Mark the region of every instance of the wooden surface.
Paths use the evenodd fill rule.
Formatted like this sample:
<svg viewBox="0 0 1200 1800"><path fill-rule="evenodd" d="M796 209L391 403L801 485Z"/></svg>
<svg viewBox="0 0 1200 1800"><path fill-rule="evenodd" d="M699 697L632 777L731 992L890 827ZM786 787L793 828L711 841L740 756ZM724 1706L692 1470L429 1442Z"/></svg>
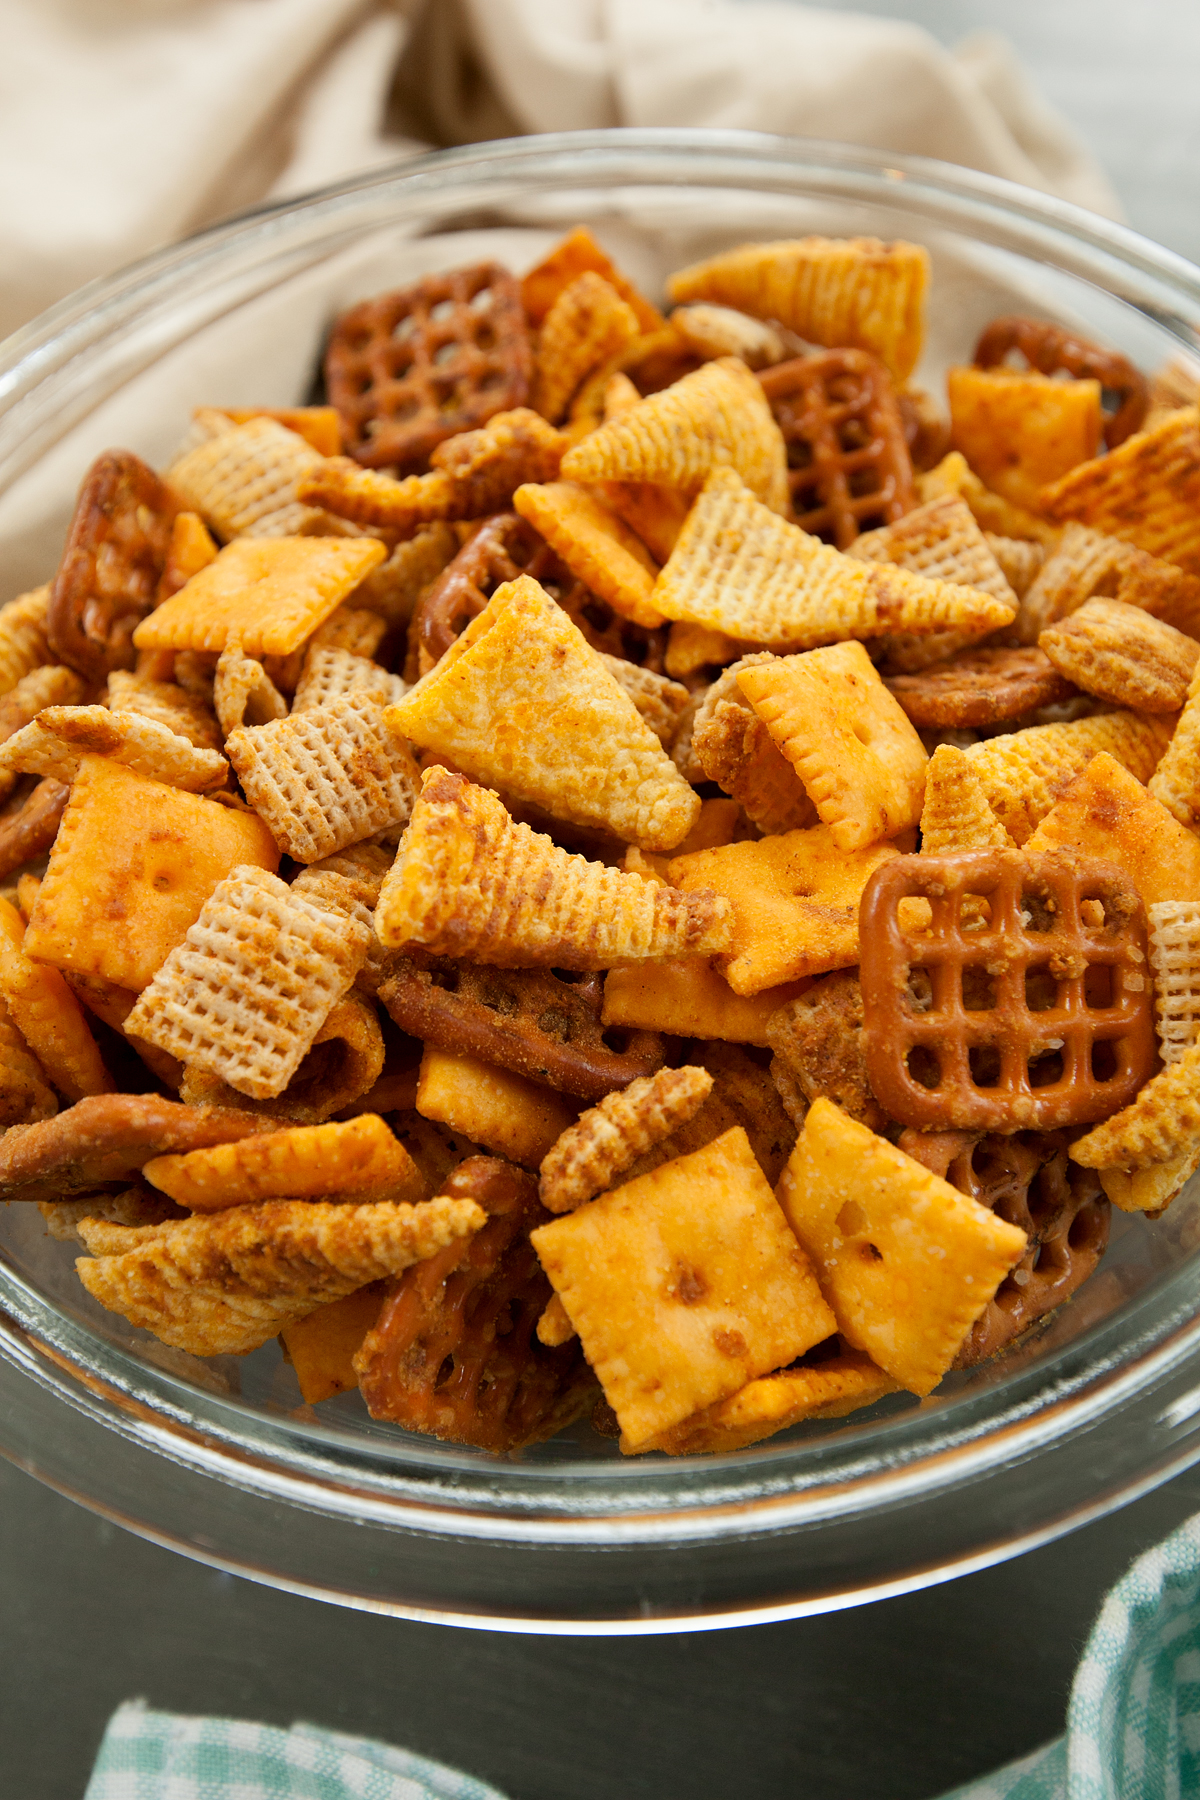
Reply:
<svg viewBox="0 0 1200 1800"><path fill-rule="evenodd" d="M137 1540L0 1463L0 1609L7 1653L0 1691L0 1790L26 1800L72 1800L81 1793L106 1718L127 1697L183 1712L218 1712L286 1726L297 1719L382 1738L463 1766L521 1800L922 1800L1036 1746L1059 1731L1073 1667L1098 1601L1132 1558L1200 1507L1200 1469L1106 1520L1006 1565L918 1594L817 1619L731 1631L630 1640L537 1639L411 1624L363 1615L253 1586Z"/></svg>

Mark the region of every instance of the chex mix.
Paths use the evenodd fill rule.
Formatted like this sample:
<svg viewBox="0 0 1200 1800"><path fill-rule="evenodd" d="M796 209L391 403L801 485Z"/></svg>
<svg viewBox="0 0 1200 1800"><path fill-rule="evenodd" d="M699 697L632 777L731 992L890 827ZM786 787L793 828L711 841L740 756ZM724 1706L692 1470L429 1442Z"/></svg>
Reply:
<svg viewBox="0 0 1200 1800"><path fill-rule="evenodd" d="M94 1302L192 1356L247 1353L277 1337L308 1406L357 1387L374 1419L502 1454L589 1418L627 1453L736 1451L806 1420L840 1417L1010 1350L1070 1299L1105 1255L1111 1206L1157 1218L1200 1165L1200 407L1107 349L1033 317L993 320L940 398L916 385L930 264L920 245L817 238L748 245L681 270L651 299L579 228L522 275L485 262L362 301L330 325L321 406L199 409L166 468L113 448L86 473L58 569L0 613L0 1121L0 1196L38 1205Z"/></svg>

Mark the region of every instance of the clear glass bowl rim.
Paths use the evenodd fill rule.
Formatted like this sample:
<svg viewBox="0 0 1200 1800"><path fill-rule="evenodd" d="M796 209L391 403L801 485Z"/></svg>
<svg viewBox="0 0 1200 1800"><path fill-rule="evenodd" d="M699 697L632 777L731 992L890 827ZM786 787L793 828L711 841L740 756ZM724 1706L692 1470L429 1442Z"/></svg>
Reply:
<svg viewBox="0 0 1200 1800"><path fill-rule="evenodd" d="M1200 1284L1190 1263L1177 1267L1075 1343L993 1388L792 1446L675 1463L654 1460L533 1465L402 1443L359 1443L344 1431L277 1418L197 1389L130 1355L62 1314L13 1269L0 1262L0 1350L6 1376L37 1385L51 1407L70 1406L199 1481L221 1481L262 1500L394 1530L528 1546L673 1546L821 1528L823 1520L876 1519L895 1504L1071 1454L1071 1441L1086 1437L1091 1448L1144 1427L1145 1446L1134 1458L1113 1456L1113 1480L1069 1480L1045 1518L1009 1531L998 1517L980 1527L988 1561L1081 1521L1194 1460L1192 1391L1200 1380ZM1200 269L1122 226L1013 184L926 160L756 133L660 130L560 134L435 153L225 222L82 289L0 344L0 487L14 479L85 410L127 378L119 347L134 321L143 332L161 316L165 342L180 299L254 267L267 270L385 223L388 208L430 218L517 199L535 190L700 185L899 205L932 223L1052 262L1140 308L1192 352L1200 338ZM77 1497L103 1507L81 1474Z"/></svg>

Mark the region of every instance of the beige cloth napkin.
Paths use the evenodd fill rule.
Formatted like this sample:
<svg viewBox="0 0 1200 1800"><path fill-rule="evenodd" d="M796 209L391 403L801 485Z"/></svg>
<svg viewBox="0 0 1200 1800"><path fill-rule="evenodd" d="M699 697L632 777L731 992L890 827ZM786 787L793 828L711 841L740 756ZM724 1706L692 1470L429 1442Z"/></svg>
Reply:
<svg viewBox="0 0 1200 1800"><path fill-rule="evenodd" d="M353 175L429 144L463 143L519 133L616 125L749 127L933 156L1005 176L1116 216L1118 203L1102 171L1027 82L1004 40L988 34L948 53L915 26L768 0L276 0L0 0L0 335L91 278L239 208Z"/></svg>

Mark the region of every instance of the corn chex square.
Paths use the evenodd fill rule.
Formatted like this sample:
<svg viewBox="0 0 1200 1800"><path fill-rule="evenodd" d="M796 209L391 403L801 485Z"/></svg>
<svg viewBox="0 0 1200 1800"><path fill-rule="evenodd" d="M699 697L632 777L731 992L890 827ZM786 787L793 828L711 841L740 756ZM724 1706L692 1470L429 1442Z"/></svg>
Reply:
<svg viewBox="0 0 1200 1800"><path fill-rule="evenodd" d="M806 1256L792 1235L741 1127L732 1128L704 1148L661 1166L533 1232L530 1238L622 1426L624 1446L631 1448L743 1387L746 1382L791 1361L835 1330L832 1312L822 1298Z"/></svg>
<svg viewBox="0 0 1200 1800"><path fill-rule="evenodd" d="M335 1003L348 991L366 954L370 934L357 919L322 911L294 893L275 876L243 864L217 886L182 942L172 951L129 1015L125 1028L188 1064L210 1072L255 1100L275 1097L285 1090Z"/></svg>
<svg viewBox="0 0 1200 1800"><path fill-rule="evenodd" d="M297 861L311 864L408 818L420 787L416 765L406 746L386 729L380 707L369 697L352 696L257 727L242 727L230 734L226 748L247 798L284 850Z"/></svg>
<svg viewBox="0 0 1200 1800"><path fill-rule="evenodd" d="M297 649L386 556L385 546L376 539L282 537L265 539L239 538L226 545L216 558L188 580L184 586L141 621L133 635L137 650L169 649L220 653L235 636L248 656L287 655Z"/></svg>
<svg viewBox="0 0 1200 1800"><path fill-rule="evenodd" d="M225 419L225 429L189 448L172 463L166 477L173 491L224 540L244 535L275 536L295 535L331 523L329 515L298 500L297 488L305 476L323 464L323 458L300 434L261 414L240 424Z"/></svg>
<svg viewBox="0 0 1200 1800"><path fill-rule="evenodd" d="M814 1265L843 1337L911 1392L927 1395L950 1367L965 1336L1028 1246L1025 1232L989 1211L822 1097L814 1101L779 1186L780 1205Z"/></svg>
<svg viewBox="0 0 1200 1800"><path fill-rule="evenodd" d="M404 682L365 656L347 650L314 643L306 653L303 671L293 699L292 715L312 711L353 695L367 699L380 706L396 703L406 691Z"/></svg>
<svg viewBox="0 0 1200 1800"><path fill-rule="evenodd" d="M1196 1040L1200 1027L1200 900L1158 902L1147 908L1149 931L1149 956L1154 977L1156 1025L1163 1063L1175 1063Z"/></svg>

